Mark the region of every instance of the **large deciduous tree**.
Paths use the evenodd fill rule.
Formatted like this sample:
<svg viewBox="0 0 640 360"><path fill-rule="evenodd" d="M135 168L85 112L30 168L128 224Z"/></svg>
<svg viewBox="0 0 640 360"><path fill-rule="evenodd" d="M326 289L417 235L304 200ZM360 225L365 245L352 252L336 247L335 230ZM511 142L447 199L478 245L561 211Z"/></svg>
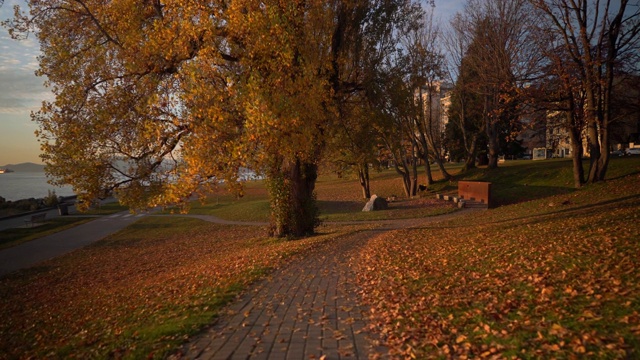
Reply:
<svg viewBox="0 0 640 360"><path fill-rule="evenodd" d="M466 48L460 59L460 65L470 68L464 71L472 71L477 78L477 82L465 85L465 89L475 92L481 99L482 113L488 146L489 168L497 167L504 135L508 133L514 122L518 121L518 89L526 85L539 60L532 41L530 27L532 21L530 8L525 0L468 0L464 11L454 25L458 27L453 34L460 36L463 32L472 35L462 43ZM464 65L461 59L465 59Z"/></svg>
<svg viewBox="0 0 640 360"><path fill-rule="evenodd" d="M233 1L124 0L107 2L96 0L29 0L30 14L23 14L17 8L15 18L7 24L15 37L35 30L41 45L39 74L44 76L56 99L46 103L32 116L39 124L39 136L48 173L60 184L71 184L84 204L115 191L121 201L135 208L184 203L193 195L222 181L235 190L243 167L266 175L271 197L272 212L271 233L277 236L302 236L313 232L318 220L314 191L319 161L338 120L344 98L361 88L350 74L358 70L347 61L367 33L368 49L381 49L380 39L388 40L412 4L408 1L355 0Z"/></svg>

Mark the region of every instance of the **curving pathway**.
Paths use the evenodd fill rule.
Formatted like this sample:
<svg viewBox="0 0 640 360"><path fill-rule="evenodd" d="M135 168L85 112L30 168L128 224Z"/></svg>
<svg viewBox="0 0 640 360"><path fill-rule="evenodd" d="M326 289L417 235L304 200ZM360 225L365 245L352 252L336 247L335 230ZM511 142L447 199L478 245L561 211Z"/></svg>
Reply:
<svg viewBox="0 0 640 360"><path fill-rule="evenodd" d="M430 223L446 220L471 210L466 210L431 218L376 222L384 226L373 230L368 230L331 240L285 267L276 271L267 278L251 287L206 331L190 340L172 359L358 359L385 358L386 349L378 345L379 341L368 329L365 309L359 305L355 275L349 264L349 258L370 240L387 232L397 229L423 226Z"/></svg>
<svg viewBox="0 0 640 360"><path fill-rule="evenodd" d="M397 229L423 226L427 224L447 220L473 210L467 209L450 214L428 218L379 221L374 222L380 227L355 233L328 241L312 250L303 257L276 271L266 279L255 284L224 312L209 329L188 341L172 359L356 359L385 358L386 349L378 345L375 335L369 332L364 309L359 305L354 273L349 264L349 258L370 240L387 232ZM144 216L185 216L220 224L250 226L265 226L263 222L237 222L206 215L155 215L145 214L131 215L127 211L102 217L90 222L64 231L0 251L0 276L35 265L40 262L61 255L92 243L116 232ZM357 224L365 224L373 222L353 222Z"/></svg>

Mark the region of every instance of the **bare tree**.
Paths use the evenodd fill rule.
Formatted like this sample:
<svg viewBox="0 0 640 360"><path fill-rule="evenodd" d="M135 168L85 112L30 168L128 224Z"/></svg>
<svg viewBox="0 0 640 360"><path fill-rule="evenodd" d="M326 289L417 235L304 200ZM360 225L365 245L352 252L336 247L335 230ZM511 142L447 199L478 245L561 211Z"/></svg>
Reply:
<svg viewBox="0 0 640 360"><path fill-rule="evenodd" d="M410 88L414 89L414 100L415 106L411 123L414 129L411 133L420 149L420 156L425 165L427 185L431 184L433 180L429 161L433 160L437 165L445 179L452 178L444 167L443 161L444 157L443 140L444 132L442 111L440 101L440 95L444 77L444 56L439 45L440 30L433 20L433 11L425 13L420 26L406 33L402 40L403 46L407 49L409 66L408 83Z"/></svg>
<svg viewBox="0 0 640 360"><path fill-rule="evenodd" d="M640 42L640 4L631 5L628 0L613 1L609 0L530 0L533 5L543 13L544 25L554 37L558 44L562 46L567 57L563 63L578 70L568 74L577 79L585 96L584 108L586 120L590 166L587 182L595 182L605 179L609 158L609 134L612 110L612 91L615 77L625 62L637 67L638 53Z"/></svg>
<svg viewBox="0 0 640 360"><path fill-rule="evenodd" d="M530 7L526 0L468 0L461 21L467 28L463 30L473 35L464 57L478 78L478 82L471 84L472 89L482 97L482 112L484 119L484 129L487 135L488 145L489 168L497 167L500 150L500 136L509 130L512 122L517 121L518 89L526 84L536 69L539 57L534 50L531 34L529 30L532 22Z"/></svg>

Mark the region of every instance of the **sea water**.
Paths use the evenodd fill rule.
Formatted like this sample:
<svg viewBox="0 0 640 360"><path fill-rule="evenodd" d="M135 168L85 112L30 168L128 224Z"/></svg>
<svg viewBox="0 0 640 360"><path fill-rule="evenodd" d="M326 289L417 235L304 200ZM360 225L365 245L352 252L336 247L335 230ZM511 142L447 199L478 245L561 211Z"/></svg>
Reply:
<svg viewBox="0 0 640 360"><path fill-rule="evenodd" d="M14 201L22 199L35 198L43 198L47 196L49 191L55 191L56 196L69 196L74 195L71 186L56 187L47 183L47 178L44 172L12 172L8 173L0 174L0 196L9 201Z"/></svg>

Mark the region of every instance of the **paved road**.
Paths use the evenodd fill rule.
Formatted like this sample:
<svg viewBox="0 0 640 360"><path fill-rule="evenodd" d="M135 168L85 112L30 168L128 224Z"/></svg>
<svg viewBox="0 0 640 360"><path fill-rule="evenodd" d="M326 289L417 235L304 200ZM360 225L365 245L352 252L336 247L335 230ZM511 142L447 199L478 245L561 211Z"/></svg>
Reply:
<svg viewBox="0 0 640 360"><path fill-rule="evenodd" d="M144 216L186 216L220 224L230 224L250 226L263 226L267 223L253 222L239 222L223 220L213 216L201 215L152 215L145 213L134 215L126 211L104 216L95 216L96 220L42 238L27 242L11 248L0 250L0 276L5 275L14 271L27 268L45 260L57 257L102 239L124 228ZM24 219L30 218L30 214L24 216L0 220L0 231L7 229L25 227ZM58 210L45 210L47 220L60 216ZM69 210L70 216L79 216L74 208L70 206Z"/></svg>
<svg viewBox="0 0 640 360"><path fill-rule="evenodd" d="M45 260L59 256L92 243L118 231L145 215L146 214L132 215L127 211L123 211L112 215L108 215L87 223L48 236L24 243L14 247L0 250L0 276L10 273L17 270L27 268ZM22 222L21 226L24 226L23 218L18 218ZM8 220L0 222L3 223Z"/></svg>

